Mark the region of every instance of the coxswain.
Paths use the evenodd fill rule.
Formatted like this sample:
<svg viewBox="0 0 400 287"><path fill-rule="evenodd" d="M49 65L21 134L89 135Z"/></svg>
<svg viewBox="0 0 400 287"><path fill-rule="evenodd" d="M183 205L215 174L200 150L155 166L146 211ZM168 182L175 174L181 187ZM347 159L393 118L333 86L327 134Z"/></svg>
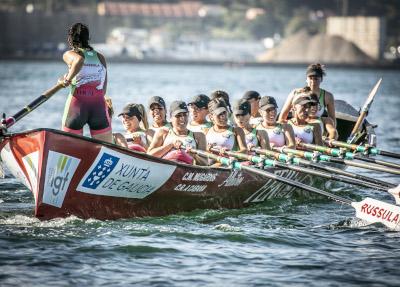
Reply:
<svg viewBox="0 0 400 287"><path fill-rule="evenodd" d="M248 150L250 151L252 147L266 149L270 149L267 131L263 130L258 130L250 124L251 112L252 107L248 100L242 98L242 99L235 103L233 110L234 119L236 123L236 125L244 131L246 144Z"/></svg>
<svg viewBox="0 0 400 287"><path fill-rule="evenodd" d="M308 94L302 94L294 99L292 111L294 117L287 122L292 126L295 135L296 143L306 143L319 145L323 145L320 125L317 123L308 123L308 112L310 107L311 99Z"/></svg>
<svg viewBox="0 0 400 287"><path fill-rule="evenodd" d="M229 118L228 108L225 100L221 99L215 99L211 100L208 106L210 115L210 119L214 125L206 131L206 137L208 146L211 147L216 146L223 149L241 152L247 152L247 148L245 139L245 135L242 129L238 127L234 127L228 123L228 116Z"/></svg>
<svg viewBox="0 0 400 287"><path fill-rule="evenodd" d="M81 23L76 23L69 28L67 37L70 50L63 54L63 59L68 67L68 72L58 81L65 87L70 86L70 92L65 106L62 124L62 130L79 135L83 135L83 128L87 123L92 137L101 140L112 143L112 137L111 122L107 110L105 99L107 84L107 70L106 61L103 55L94 50L89 44L89 30L87 26Z"/></svg>
<svg viewBox="0 0 400 287"><path fill-rule="evenodd" d="M295 144L296 145L294 132L292 128L289 124L277 122L277 112L278 106L274 97L265 96L260 99L259 106L259 110L262 117L262 122L256 126L257 130L264 130L268 133L269 142L271 147L281 147L285 146L289 148L295 148Z"/></svg>
<svg viewBox="0 0 400 287"><path fill-rule="evenodd" d="M203 132L208 129L212 126L211 122L207 120L208 113L208 104L210 101L209 97L203 94L200 94L196 96L188 103L189 109L191 116L191 121L188 125L188 129L194 132Z"/></svg>
<svg viewBox="0 0 400 287"><path fill-rule="evenodd" d="M143 105L139 104L130 103L125 106L122 111L117 117L120 117L125 130L124 136L127 142L129 149L141 152L146 152L150 142L148 133L148 122L145 110Z"/></svg>
<svg viewBox="0 0 400 287"><path fill-rule="evenodd" d="M187 129L188 117L188 109L186 103L182 101L175 101L171 103L170 110L170 118L172 127L169 129L159 129L154 136L154 138L148 149L148 154L166 159L188 164L192 164L194 163L202 165L206 165L208 163L201 157L196 155L192 155L184 149L188 150L193 149L206 150L206 140L204 134L200 132L193 132Z"/></svg>
<svg viewBox="0 0 400 287"><path fill-rule="evenodd" d="M335 108L334 99L333 94L321 88L320 85L326 73L323 65L318 63L309 65L306 71L306 79L307 85L311 90L314 93L319 97L320 108L317 114L318 117L330 117L336 125ZM282 122L286 122L294 100L298 95L302 94L302 89L294 89L289 95L284 105L280 114L279 119Z"/></svg>
<svg viewBox="0 0 400 287"><path fill-rule="evenodd" d="M256 91L248 91L243 95L242 99L247 100L251 106L251 110L250 125L256 126L263 121L260 113L259 112L259 102L261 98L260 94Z"/></svg>

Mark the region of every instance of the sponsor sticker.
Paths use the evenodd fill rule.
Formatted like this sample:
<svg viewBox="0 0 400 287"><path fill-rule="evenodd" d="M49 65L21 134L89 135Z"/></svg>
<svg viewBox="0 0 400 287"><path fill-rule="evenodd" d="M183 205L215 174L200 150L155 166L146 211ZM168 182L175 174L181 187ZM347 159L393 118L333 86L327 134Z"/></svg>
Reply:
<svg viewBox="0 0 400 287"><path fill-rule="evenodd" d="M55 206L61 208L67 191L70 184L72 178L79 164L80 159L64 154L49 150L46 169L46 173L44 186L43 203Z"/></svg>
<svg viewBox="0 0 400 287"><path fill-rule="evenodd" d="M78 191L92 194L119 197L134 198L144 198L156 190L168 180L176 168L174 165L162 164L136 158L110 149L103 146L94 162L80 182L77 188Z"/></svg>

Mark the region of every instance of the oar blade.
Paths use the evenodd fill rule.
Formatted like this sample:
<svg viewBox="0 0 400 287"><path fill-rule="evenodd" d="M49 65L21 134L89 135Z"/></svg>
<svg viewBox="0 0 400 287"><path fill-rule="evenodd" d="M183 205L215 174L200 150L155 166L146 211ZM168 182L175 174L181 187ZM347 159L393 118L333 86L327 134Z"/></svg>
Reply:
<svg viewBox="0 0 400 287"><path fill-rule="evenodd" d="M398 229L400 221L400 207L380 201L370 198L366 198L360 202L353 202L352 205L356 211L356 217L357 217L370 223L381 223L390 228L391 229Z"/></svg>
<svg viewBox="0 0 400 287"><path fill-rule="evenodd" d="M389 193L392 194L395 199L397 205L400 205L400 185L397 186L397 187L389 189L388 190Z"/></svg>

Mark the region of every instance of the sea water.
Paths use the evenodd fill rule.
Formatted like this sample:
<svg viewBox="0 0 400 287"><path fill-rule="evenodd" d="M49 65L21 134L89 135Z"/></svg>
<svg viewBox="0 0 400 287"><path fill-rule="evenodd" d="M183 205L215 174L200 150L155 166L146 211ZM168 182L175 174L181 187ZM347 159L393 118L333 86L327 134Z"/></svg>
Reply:
<svg viewBox="0 0 400 287"><path fill-rule="evenodd" d="M400 261L400 233L391 231L381 225L367 225L354 217L354 211L351 207L339 204L322 197L302 197L272 200L239 210L201 210L163 217L126 219L114 221L84 220L74 217L41 222L33 216L33 195L13 177L0 179L0 286L124 286L128 285L151 286L306 286L399 285L398 265ZM108 95L113 99L115 112L119 113L125 104L131 102L147 104L147 99L155 95L165 97L167 104L177 99L187 100L199 93L210 94L213 90L220 89L227 91L233 99L238 99L246 90L256 90L262 94L275 97L280 108L291 89L305 86L305 68L271 67L236 67L108 63ZM382 83L368 117L369 121L377 125L378 147L400 153L400 127L398 120L400 105L400 71L365 69L336 69L328 68L322 87L333 93L335 98L345 100L359 108L378 79L383 77ZM0 62L0 111L9 117L56 83L57 78L66 72L66 66L59 62ZM43 127L60 128L67 90L62 90L10 129L16 131ZM348 185L328 182L325 188L339 195L358 201L367 196L393 203L392 198L386 193ZM396 183L400 182L400 177L352 168L351 171ZM123 131L121 122L115 117L112 125L115 131Z"/></svg>

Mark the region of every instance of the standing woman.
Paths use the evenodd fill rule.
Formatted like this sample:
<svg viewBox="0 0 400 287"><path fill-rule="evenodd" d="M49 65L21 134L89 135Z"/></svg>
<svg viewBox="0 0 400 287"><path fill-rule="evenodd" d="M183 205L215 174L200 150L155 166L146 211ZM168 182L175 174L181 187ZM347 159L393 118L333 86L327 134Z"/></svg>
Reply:
<svg viewBox="0 0 400 287"><path fill-rule="evenodd" d="M336 125L335 108L333 95L329 92L319 87L322 81L323 81L323 77L326 75L325 70L323 65L318 63L309 65L306 72L306 79L307 85L311 90L311 92L316 94L319 98L320 108L317 114L318 117L324 116L325 117L330 117ZM293 106L293 102L295 99L301 92L299 94L299 90L293 90L289 95L283 107L279 117L279 121L286 122L288 115L290 111Z"/></svg>
<svg viewBox="0 0 400 287"><path fill-rule="evenodd" d="M238 127L231 126L228 122L228 116L229 118L228 109L225 100L221 99L215 99L210 101L208 107L210 114L210 118L214 125L206 131L206 138L208 146L216 146L228 150L243 152L247 152L247 148L245 139L245 135L242 129Z"/></svg>
<svg viewBox="0 0 400 287"><path fill-rule="evenodd" d="M271 147L280 147L285 146L291 148L295 148L295 137L294 132L292 128L289 124L283 123L278 123L276 119L277 119L277 109L278 107L275 98L267 96L265 96L260 99L259 106L260 113L262 117L262 122L256 126L257 130L264 130L268 133L269 142Z"/></svg>
<svg viewBox="0 0 400 287"><path fill-rule="evenodd" d="M77 23L72 25L68 32L68 42L71 49L63 54L63 60L68 66L68 72L61 80L64 87L70 86L70 93L66 102L62 124L62 129L68 132L81 135L83 134L83 128L85 124L89 125L91 136L94 138L112 143L112 137L111 122L107 110L107 106L104 98L107 86L107 73L106 62L104 56L94 50L89 44L89 30L87 26L81 23Z"/></svg>

